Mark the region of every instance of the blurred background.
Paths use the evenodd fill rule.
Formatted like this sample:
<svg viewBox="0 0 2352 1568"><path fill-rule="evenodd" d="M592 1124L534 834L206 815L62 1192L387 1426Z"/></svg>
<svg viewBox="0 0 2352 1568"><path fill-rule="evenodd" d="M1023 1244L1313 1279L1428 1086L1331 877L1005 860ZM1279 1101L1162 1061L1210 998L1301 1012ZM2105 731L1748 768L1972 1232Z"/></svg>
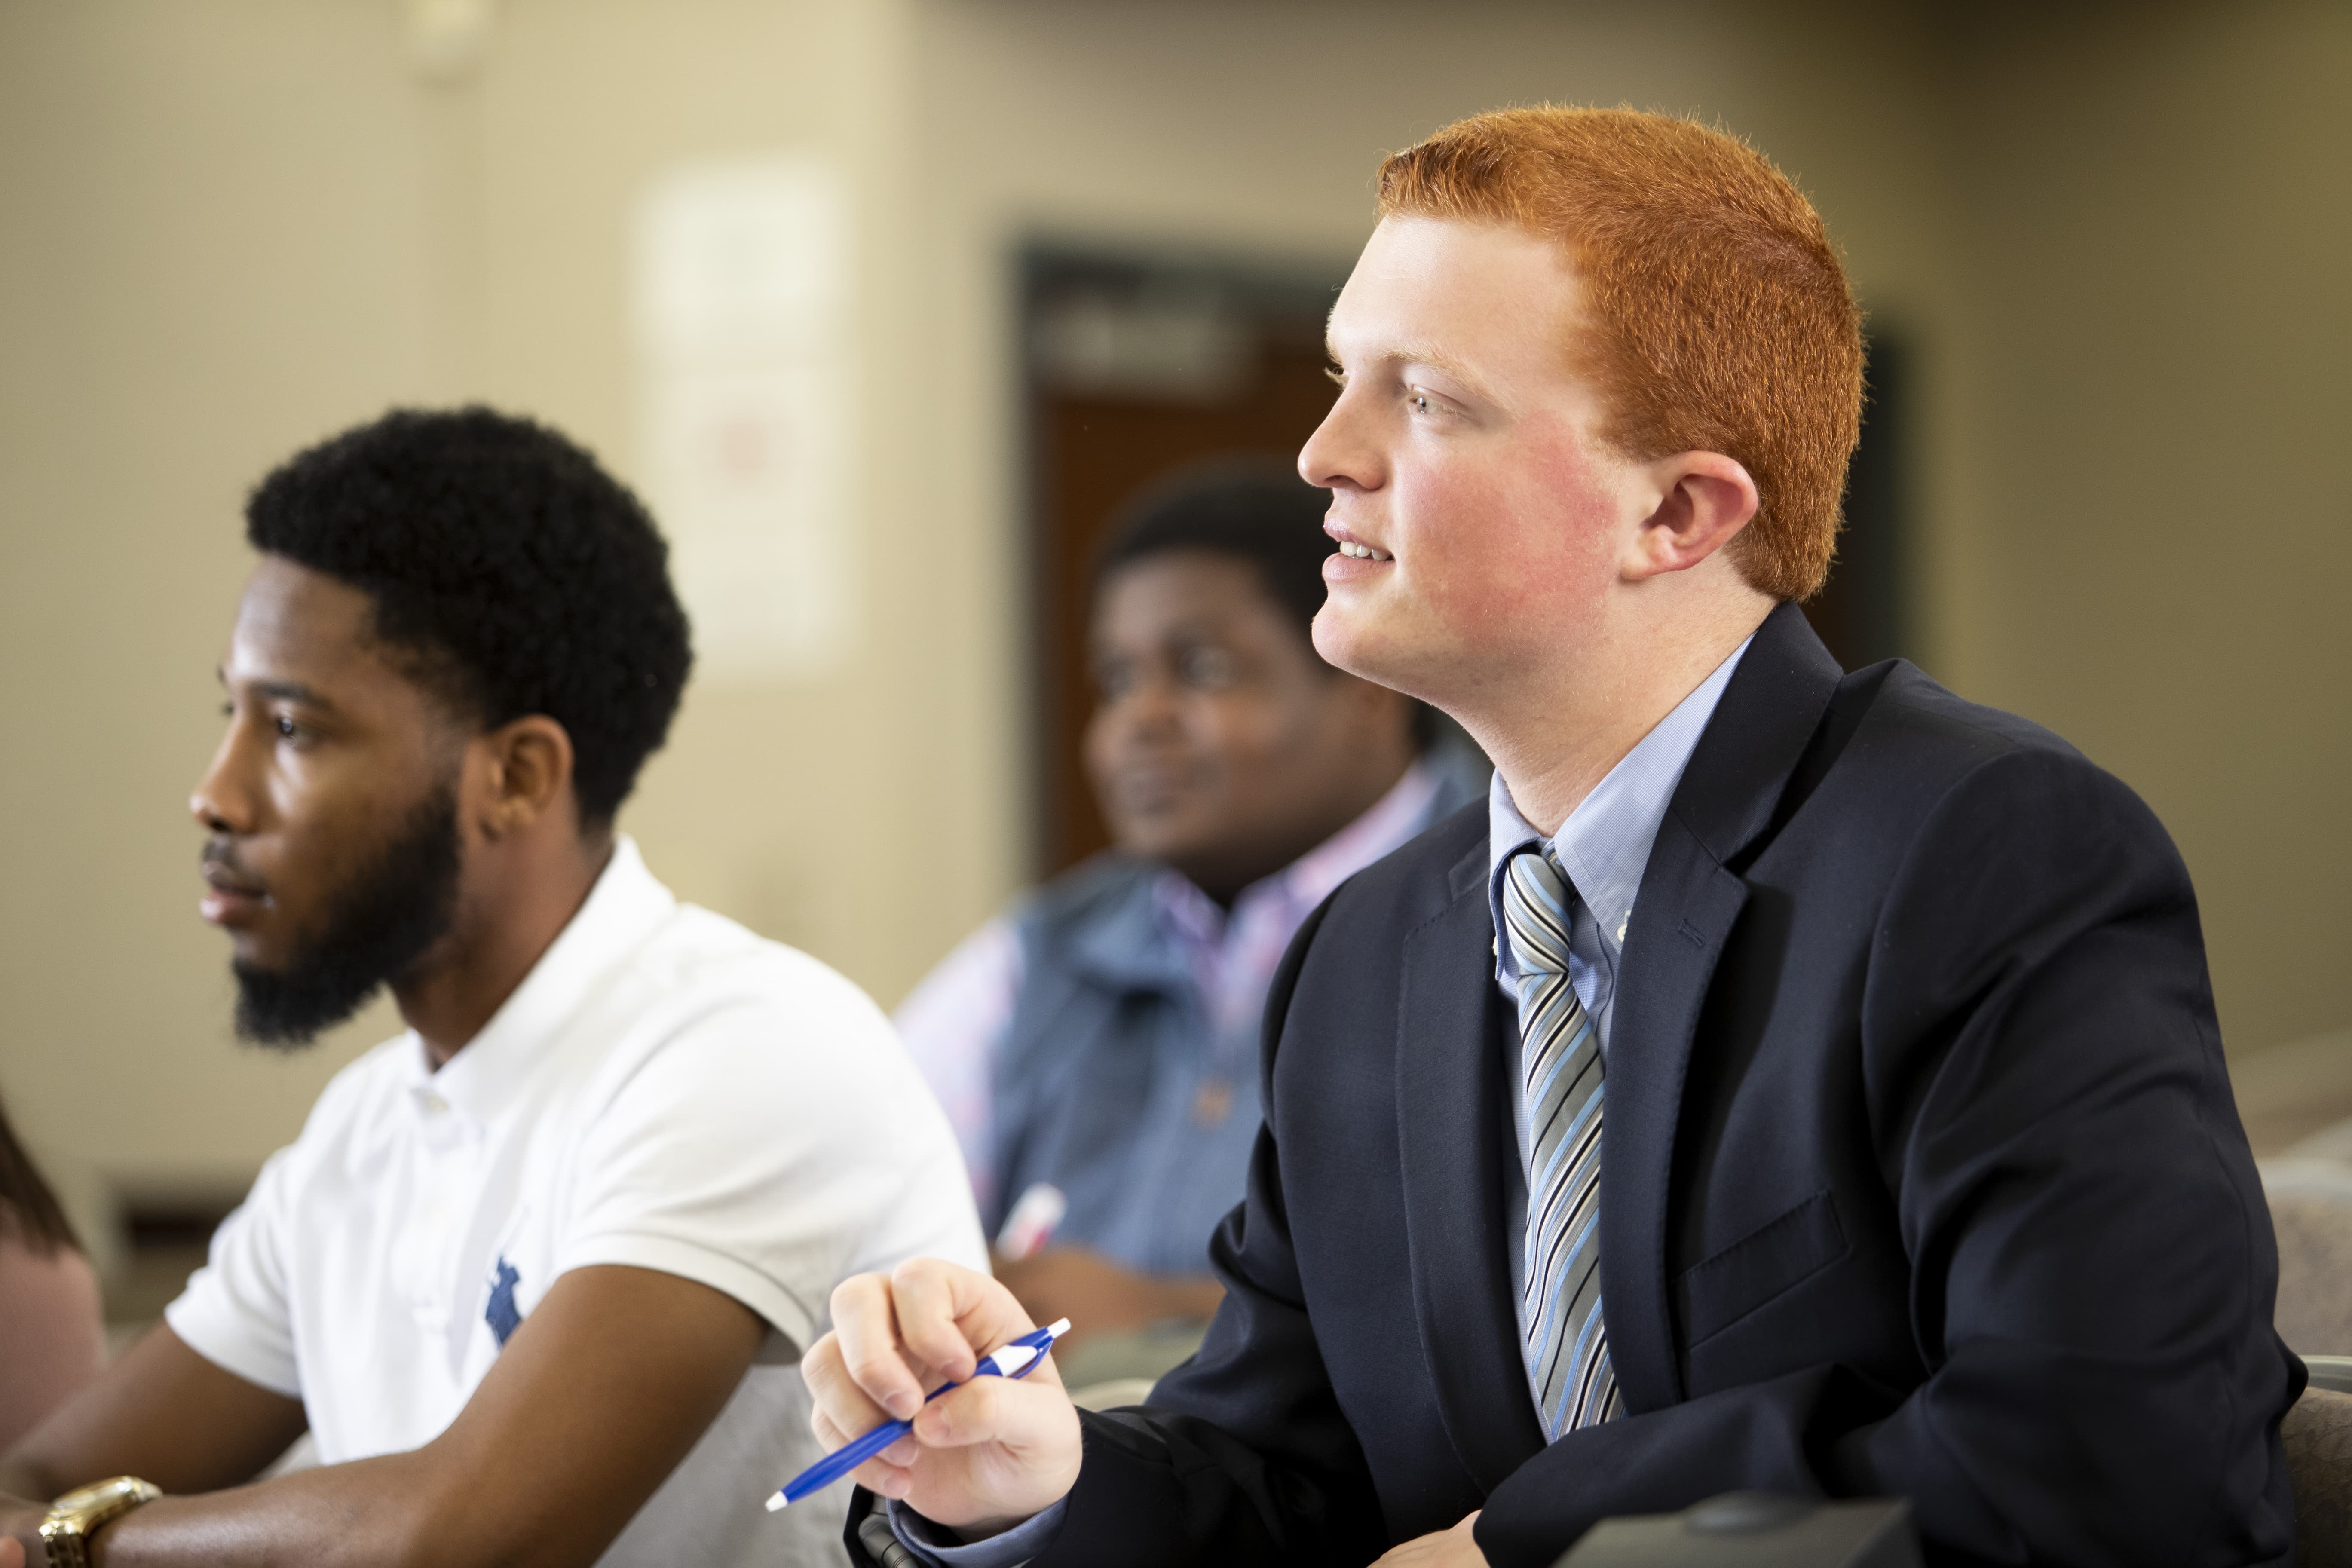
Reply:
<svg viewBox="0 0 2352 1568"><path fill-rule="evenodd" d="M2275 1149L2352 1108L2352 854L2344 796L2352 770L2352 488L2343 473L2351 411L2352 7L2329 4L1402 4L1353 0L0 0L0 805L13 827L0 922L0 1091L90 1237L120 1319L147 1316L337 1066L398 1026L384 1005L297 1058L234 1045L224 946L194 916L196 837L183 803L217 733L213 669L244 572L242 493L292 449L390 405L481 399L557 424L646 489L673 538L703 658L676 733L622 819L677 891L832 962L888 1004L1010 894L1103 841L1075 762L1085 562L1110 510L1156 472L1213 451L1292 451L1325 405L1319 321L1370 225L1377 159L1462 114L1517 100L1598 101L1694 112L1747 134L1822 207L1870 313L1875 401L1849 501L1853 529L1817 622L1849 665L1901 653L1962 693L2050 724L2143 794L2174 834L2198 881L2231 1069L2258 1145Z"/></svg>

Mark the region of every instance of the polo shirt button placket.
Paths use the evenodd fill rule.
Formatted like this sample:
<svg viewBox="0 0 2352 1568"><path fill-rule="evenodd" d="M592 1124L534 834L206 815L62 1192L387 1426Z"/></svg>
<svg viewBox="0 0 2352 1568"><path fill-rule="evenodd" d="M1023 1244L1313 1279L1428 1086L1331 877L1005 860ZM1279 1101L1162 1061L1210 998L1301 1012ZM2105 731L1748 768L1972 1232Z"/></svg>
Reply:
<svg viewBox="0 0 2352 1568"><path fill-rule="evenodd" d="M416 1322L435 1335L445 1331L450 1320L451 1250L457 1226L468 1209L464 1201L468 1164L467 1126L451 1103L436 1090L427 1088L420 1091L415 1100L420 1113L415 1158L418 1161L415 1205L403 1225L402 1292Z"/></svg>

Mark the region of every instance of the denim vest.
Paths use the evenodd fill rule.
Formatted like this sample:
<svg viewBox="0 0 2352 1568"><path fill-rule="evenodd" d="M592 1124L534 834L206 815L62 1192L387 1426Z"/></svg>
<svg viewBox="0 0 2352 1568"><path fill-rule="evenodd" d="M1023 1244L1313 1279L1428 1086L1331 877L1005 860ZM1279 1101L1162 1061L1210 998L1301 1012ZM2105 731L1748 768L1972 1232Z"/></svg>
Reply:
<svg viewBox="0 0 2352 1568"><path fill-rule="evenodd" d="M1162 1275L1205 1273L1210 1234L1240 1195L1259 1122L1257 1028L1254 1019L1232 1038L1215 1038L1181 950L1161 927L1151 887L1159 868L1108 853L1080 866L1042 889L1014 919L1024 959L1024 980L1010 1024L992 1061L993 1193L985 1226L993 1235L1012 1204L1035 1182L1051 1182L1069 1201L1054 1242L1091 1247L1132 1268Z"/></svg>
<svg viewBox="0 0 2352 1568"><path fill-rule="evenodd" d="M1024 964L1014 1011L992 1061L992 1194L983 1217L992 1236L1020 1195L1039 1181L1054 1184L1069 1201L1055 1243L1088 1247L1144 1273L1205 1273L1208 1242L1219 1221L1240 1200L1261 1120L1259 1012L1222 1035L1212 1024L1181 947L1164 928L1153 889L1159 868L1106 852L1042 888L1013 918ZM1424 755L1438 785L1419 828L1486 795L1490 769L1467 742Z"/></svg>

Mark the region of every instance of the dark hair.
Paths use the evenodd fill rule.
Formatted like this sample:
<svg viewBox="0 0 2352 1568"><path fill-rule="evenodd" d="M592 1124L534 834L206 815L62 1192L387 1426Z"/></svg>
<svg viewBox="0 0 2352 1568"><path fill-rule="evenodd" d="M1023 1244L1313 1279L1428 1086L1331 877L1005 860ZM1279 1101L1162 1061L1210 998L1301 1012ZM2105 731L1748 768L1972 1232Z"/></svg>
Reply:
<svg viewBox="0 0 2352 1568"><path fill-rule="evenodd" d="M45 1179L18 1142L4 1108L0 1106L0 1231L13 1228L31 1249L48 1255L62 1247L79 1251L79 1244L62 1208Z"/></svg>
<svg viewBox="0 0 2352 1568"><path fill-rule="evenodd" d="M575 752L573 785L583 826L608 823L631 789L644 760L664 742L692 663L688 621L667 578L667 548L644 505L575 444L534 422L472 405L457 411L397 410L300 452L261 481L247 503L247 539L257 549L345 581L373 599L375 637L415 656L415 675L472 721L490 729L528 714L545 714L564 727Z"/></svg>
<svg viewBox="0 0 2352 1568"><path fill-rule="evenodd" d="M1127 507L1096 561L1093 577L1095 595L1116 572L1147 559L1175 553L1206 553L1241 561L1254 568L1264 591L1276 607L1294 618L1302 637L1311 637L1311 624L1328 596L1321 567L1335 547L1322 528L1329 494L1273 462L1227 461L1181 471L1150 489ZM1416 747L1425 750L1435 736L1434 712L1416 700L1412 705L1412 731Z"/></svg>
<svg viewBox="0 0 2352 1568"><path fill-rule="evenodd" d="M1144 559L1178 552L1207 553L1240 560L1254 568L1268 598L1297 621L1303 637L1326 598L1321 565L1334 547L1321 528L1329 495L1271 464L1227 463L1185 470L1152 487L1126 507L1097 559L1093 577L1096 594L1115 572Z"/></svg>

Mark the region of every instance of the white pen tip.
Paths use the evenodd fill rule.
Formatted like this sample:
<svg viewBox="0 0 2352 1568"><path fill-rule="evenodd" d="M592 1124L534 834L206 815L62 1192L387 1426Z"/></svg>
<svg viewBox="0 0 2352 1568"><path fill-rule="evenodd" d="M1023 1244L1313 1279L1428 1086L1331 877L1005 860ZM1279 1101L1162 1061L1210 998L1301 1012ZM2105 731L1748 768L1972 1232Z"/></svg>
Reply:
<svg viewBox="0 0 2352 1568"><path fill-rule="evenodd" d="M1047 1327L1047 1332L1056 1339L1069 1331L1071 1325L1070 1320L1066 1317L1056 1321Z"/></svg>
<svg viewBox="0 0 2352 1568"><path fill-rule="evenodd" d="M788 1505L789 1498L781 1490L770 1496L765 1504L766 1510L770 1512L779 1511Z"/></svg>

